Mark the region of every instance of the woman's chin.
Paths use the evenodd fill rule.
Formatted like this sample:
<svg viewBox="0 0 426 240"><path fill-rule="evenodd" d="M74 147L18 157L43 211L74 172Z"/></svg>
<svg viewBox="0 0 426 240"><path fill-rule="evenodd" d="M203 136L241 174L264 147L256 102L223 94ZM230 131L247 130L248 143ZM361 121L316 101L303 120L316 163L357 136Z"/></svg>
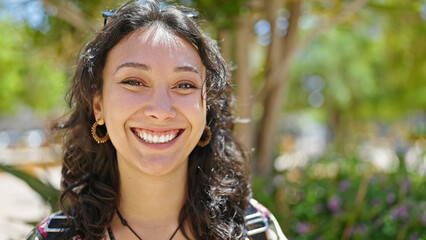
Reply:
<svg viewBox="0 0 426 240"><path fill-rule="evenodd" d="M162 176L171 175L171 174L187 170L187 160L177 160L176 158L166 157L161 157L157 156L152 158L144 157L144 160L136 163L135 164L138 171L140 173L147 176L154 176L158 177Z"/></svg>

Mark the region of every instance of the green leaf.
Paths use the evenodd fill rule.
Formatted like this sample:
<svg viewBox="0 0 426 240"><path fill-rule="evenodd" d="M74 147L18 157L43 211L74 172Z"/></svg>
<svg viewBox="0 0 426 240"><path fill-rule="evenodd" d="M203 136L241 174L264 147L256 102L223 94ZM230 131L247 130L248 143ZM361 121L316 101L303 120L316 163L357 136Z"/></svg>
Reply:
<svg viewBox="0 0 426 240"><path fill-rule="evenodd" d="M56 211L59 209L58 202L60 194L60 190L59 190L54 187L49 183L45 183L41 181L37 178L25 172L20 170L13 166L8 165L0 164L0 170L2 170L13 175L18 178L25 182L29 187L39 194L42 199L50 205L52 211Z"/></svg>

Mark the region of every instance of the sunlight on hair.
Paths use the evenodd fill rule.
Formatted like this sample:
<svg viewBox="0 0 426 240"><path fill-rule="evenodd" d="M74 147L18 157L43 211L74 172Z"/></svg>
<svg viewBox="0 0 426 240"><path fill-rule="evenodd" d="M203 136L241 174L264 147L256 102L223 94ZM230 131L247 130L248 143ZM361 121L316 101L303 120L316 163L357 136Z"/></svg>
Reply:
<svg viewBox="0 0 426 240"><path fill-rule="evenodd" d="M140 35L139 34L139 38L144 41L150 41L153 45L151 46L156 47L158 46L170 49L174 49L183 47L183 45L179 38L176 34L171 31L167 29L160 23L154 23L154 24L145 29L141 30L145 33Z"/></svg>

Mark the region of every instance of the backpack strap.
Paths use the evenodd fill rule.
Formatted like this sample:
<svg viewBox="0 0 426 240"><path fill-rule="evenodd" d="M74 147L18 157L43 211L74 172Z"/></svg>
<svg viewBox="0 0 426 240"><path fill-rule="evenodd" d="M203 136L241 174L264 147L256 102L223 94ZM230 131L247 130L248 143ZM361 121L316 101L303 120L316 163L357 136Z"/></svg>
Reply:
<svg viewBox="0 0 426 240"><path fill-rule="evenodd" d="M64 213L60 212L56 212L49 216L36 227L27 238L28 239L42 239L46 240L53 239L58 239L58 236L62 234L70 229L67 223L68 220L66 215ZM78 236L73 238L74 239L80 239ZM74 218L70 216L71 219Z"/></svg>
<svg viewBox="0 0 426 240"><path fill-rule="evenodd" d="M67 221L68 219L66 215L62 213L56 213L58 214L54 214L48 221L44 229L46 233L53 233L64 232L70 230L69 225L68 227ZM70 216L71 219L74 219L72 218L74 217Z"/></svg>
<svg viewBox="0 0 426 240"><path fill-rule="evenodd" d="M267 240L267 231L269 227L269 211L262 205L252 198L250 201L250 205L245 217L246 227L246 231L249 239L256 240Z"/></svg>

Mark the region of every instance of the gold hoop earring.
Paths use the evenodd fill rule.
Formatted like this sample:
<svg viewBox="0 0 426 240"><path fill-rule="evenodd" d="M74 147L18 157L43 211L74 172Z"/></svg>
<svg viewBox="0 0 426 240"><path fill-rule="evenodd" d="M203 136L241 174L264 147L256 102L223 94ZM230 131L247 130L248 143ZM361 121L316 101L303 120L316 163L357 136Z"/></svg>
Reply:
<svg viewBox="0 0 426 240"><path fill-rule="evenodd" d="M95 120L95 122L92 127L91 130L92 135L94 140L99 144L104 143L109 140L109 136L108 133L103 137L102 138L97 135L96 129L98 125L98 124Z"/></svg>
<svg viewBox="0 0 426 240"><path fill-rule="evenodd" d="M197 142L197 146L204 147L209 144L210 141L212 136L211 130L209 126L206 126L200 139L198 143Z"/></svg>

